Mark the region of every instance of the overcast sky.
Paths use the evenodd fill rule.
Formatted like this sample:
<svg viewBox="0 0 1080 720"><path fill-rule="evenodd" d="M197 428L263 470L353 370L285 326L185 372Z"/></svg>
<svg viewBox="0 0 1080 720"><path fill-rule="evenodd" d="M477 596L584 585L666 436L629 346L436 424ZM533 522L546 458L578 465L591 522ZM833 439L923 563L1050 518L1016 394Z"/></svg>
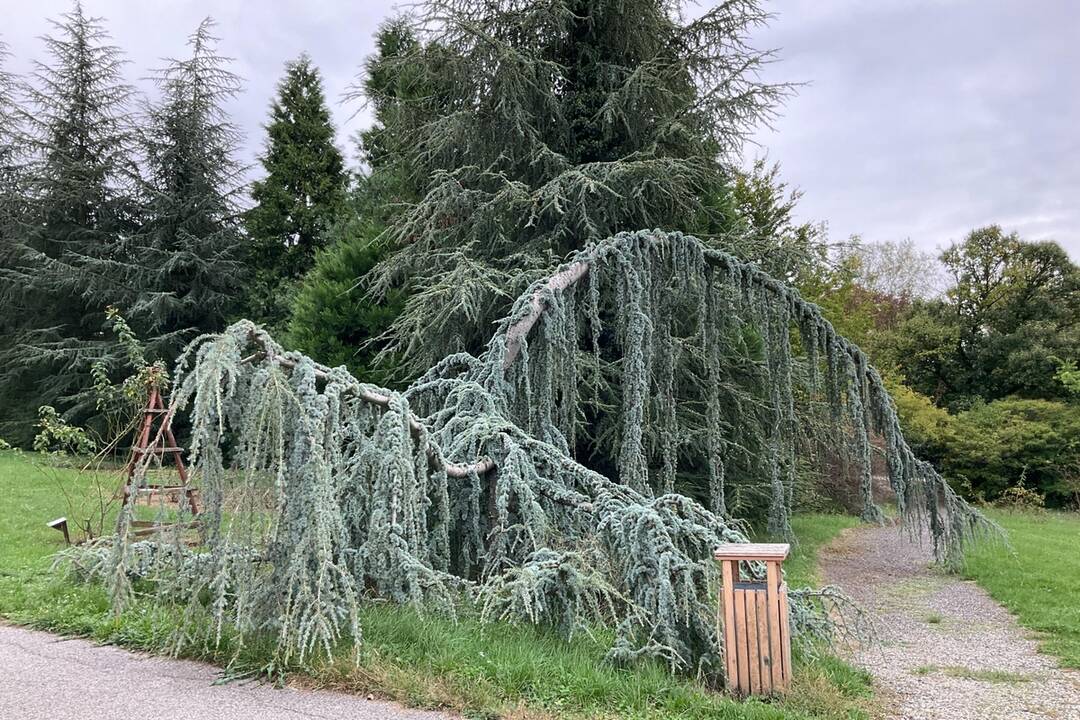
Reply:
<svg viewBox="0 0 1080 720"><path fill-rule="evenodd" d="M764 154L782 165L784 179L803 190L801 219L827 222L834 240L856 233L869 241L911 239L929 251L956 240L973 227L996 222L1031 239L1055 239L1080 259L1080 1L1060 0L784 0L768 4L778 17L757 36L758 47L779 49L779 60L766 71L770 80L808 83L787 104L773 130L763 128L746 157ZM261 127L283 63L306 49L322 71L341 133L339 144L353 155L349 135L368 121L363 108L338 102L373 47L372 35L381 20L394 14L398 3L379 0L83 0L87 14L105 17L115 43L126 50L132 82L161 65L159 58L182 54L184 40L206 14L218 20L222 52L236 59L235 69L246 79L246 93L234 104L234 117L247 134L246 159L252 162L262 142ZM55 18L70 8L68 0L0 0L0 34L14 54L10 70L24 73L43 51L39 36L48 31L47 18Z"/></svg>

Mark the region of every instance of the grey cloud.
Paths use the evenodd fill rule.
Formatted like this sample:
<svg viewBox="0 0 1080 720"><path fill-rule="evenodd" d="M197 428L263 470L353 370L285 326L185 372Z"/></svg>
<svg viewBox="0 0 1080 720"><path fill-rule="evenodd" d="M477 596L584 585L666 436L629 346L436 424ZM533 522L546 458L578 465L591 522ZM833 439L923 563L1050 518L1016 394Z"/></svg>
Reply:
<svg viewBox="0 0 1080 720"><path fill-rule="evenodd" d="M1080 52L1080 4L1068 0L785 0L771 4L777 19L754 38L758 46L779 48L779 61L766 68L769 80L808 82L786 106L774 129L761 129L747 155L763 154L782 163L785 178L805 191L800 211L803 219L828 222L833 238L858 233L870 241L910 238L927 250L959 238L970 228L995 221L1032 239L1054 238L1080 258ZM131 79L145 76L163 57L182 53L186 36L206 14L218 20L222 52L237 59L236 69L247 79L246 92L233 106L234 117L247 134L246 160L253 161L262 143L262 126L283 62L306 50L321 68L339 127L339 144L352 156L351 135L371 119L359 105L337 103L372 48L377 24L397 11L393 2L328 0L83 0L87 13L104 16L115 42L129 54ZM71 6L66 0L0 0L0 33L16 55L11 69L21 73L43 54L38 36L48 31L46 18L56 18Z"/></svg>
<svg viewBox="0 0 1080 720"><path fill-rule="evenodd" d="M1080 131L1080 97L1077 72L1080 67L1080 5L1066 1L1032 3L970 0L949 2L785 2L774 5L778 18L755 38L760 46L779 47L782 60L767 69L770 80L809 81L787 105L774 131L764 130L755 137L772 159L781 161L786 178L806 191L800 211L805 219L827 220L834 238L856 233L871 241L910 238L926 250L947 244L975 226L996 222L1031 239L1055 239L1080 258Z"/></svg>

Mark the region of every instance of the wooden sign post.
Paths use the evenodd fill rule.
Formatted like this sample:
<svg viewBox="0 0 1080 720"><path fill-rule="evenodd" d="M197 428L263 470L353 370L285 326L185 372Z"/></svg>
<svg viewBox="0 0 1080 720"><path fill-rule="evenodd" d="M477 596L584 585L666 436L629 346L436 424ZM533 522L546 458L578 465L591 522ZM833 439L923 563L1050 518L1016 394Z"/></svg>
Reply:
<svg viewBox="0 0 1080 720"><path fill-rule="evenodd" d="M781 571L782 561L789 555L789 544L760 544L732 543L719 546L714 555L721 564L722 576L720 626L718 630L725 654L725 667L729 688L737 695L765 695L783 692L789 688L791 676L791 663L787 590ZM765 564L765 580L751 578L744 581L740 572L741 563L760 562Z"/></svg>

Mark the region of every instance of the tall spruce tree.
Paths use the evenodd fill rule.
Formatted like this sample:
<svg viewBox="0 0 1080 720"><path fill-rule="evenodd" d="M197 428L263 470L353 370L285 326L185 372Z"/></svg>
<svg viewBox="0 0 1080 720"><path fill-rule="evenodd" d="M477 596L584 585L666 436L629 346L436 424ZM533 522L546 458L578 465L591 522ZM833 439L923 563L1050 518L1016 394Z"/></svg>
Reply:
<svg viewBox="0 0 1080 720"><path fill-rule="evenodd" d="M0 238L9 238L12 230L12 218L17 216L19 161L17 149L17 130L19 125L17 107L15 82L13 76L5 70L10 54L6 44L0 39Z"/></svg>
<svg viewBox="0 0 1080 720"><path fill-rule="evenodd" d="M558 0L540 5L522 0L428 0L413 26L421 46L395 60L397 65L414 73L416 86L442 93L446 111L428 122L404 125L401 146L408 171L425 186L420 198L403 204L385 234L397 251L377 267L370 281L376 294L408 280L413 290L392 329L394 342L387 352L404 352L416 370L457 349L477 350L490 336L492 321L507 311L509 300L566 253L622 230L655 227L701 231L710 228L708 195L724 182L723 156L737 149L748 131L770 111L785 89L758 82L756 72L769 55L749 47L746 34L768 18L756 0L728 1L687 22L677 0Z"/></svg>
<svg viewBox="0 0 1080 720"><path fill-rule="evenodd" d="M9 254L16 229L15 225L20 214L21 198L19 178L21 174L17 135L19 124L15 80L5 69L10 55L6 44L0 39L0 267L5 267L9 261ZM5 313L0 318L0 344L8 333L5 329L10 326L11 318Z"/></svg>
<svg viewBox="0 0 1080 720"><path fill-rule="evenodd" d="M6 70L6 64L10 55L4 42L0 41L0 271L9 268L14 261L15 236L21 203L18 179L20 170L16 139L18 125L15 82L13 77ZM5 311L0 313L0 355L7 353L16 341L16 313ZM13 404L20 405L11 388L5 384L0 386L0 423L10 414L4 408ZM4 428L0 427L0 436L4 435Z"/></svg>
<svg viewBox="0 0 1080 720"><path fill-rule="evenodd" d="M348 180L342 156L334 143L335 132L325 98L319 73L305 53L286 65L285 75L279 83L266 128L268 140L261 162L267 176L253 185L252 196L256 204L248 213L246 222L251 244L250 261L254 267L254 281L248 295L248 312L259 321L274 327L282 325L288 314L288 286L303 276L314 264L316 250L324 245L323 234L345 202Z"/></svg>
<svg viewBox="0 0 1080 720"><path fill-rule="evenodd" d="M172 359L194 335L220 329L235 307L242 272L240 263L241 241L238 200L244 189L242 170L235 158L240 135L223 106L240 91L241 81L228 67L230 60L217 53L213 19L206 18L188 40L189 56L171 60L155 77L161 98L147 110L143 140L146 155L145 222L137 239L140 292L130 311L133 322L149 336L157 356Z"/></svg>
<svg viewBox="0 0 1080 720"><path fill-rule="evenodd" d="M387 249L383 231L400 203L417 201L424 186L410 168L403 144L407 135L405 128L422 124L440 114L439 93L417 84L425 75L415 66L398 62L405 55L422 50L409 25L399 17L382 25L376 35L377 52L366 63L360 87L372 99L373 125L358 134L358 152L367 172L358 176L340 213L326 235L328 247L319 253L314 266L298 287L288 326L288 343L331 365L345 364L364 381L387 382L397 378L396 358L384 357L376 361L383 335L401 310L401 288L392 289L379 298L369 297L358 278L364 278L374 265L386 257Z"/></svg>
<svg viewBox="0 0 1080 720"><path fill-rule="evenodd" d="M13 325L11 337L0 348L0 386L5 386L4 421L21 425L14 437L25 440L27 418L38 405L66 400L78 411L80 395L89 385L84 366L105 351L101 333L106 306L131 297L125 274L135 214L132 198L133 176L133 127L129 110L133 89L122 80L123 61L119 49L110 44L100 19L88 17L78 3L54 25L54 33L44 39L51 63L38 63L26 90L28 106L21 119L20 146L28 154L24 171L25 203L0 276L0 298Z"/></svg>

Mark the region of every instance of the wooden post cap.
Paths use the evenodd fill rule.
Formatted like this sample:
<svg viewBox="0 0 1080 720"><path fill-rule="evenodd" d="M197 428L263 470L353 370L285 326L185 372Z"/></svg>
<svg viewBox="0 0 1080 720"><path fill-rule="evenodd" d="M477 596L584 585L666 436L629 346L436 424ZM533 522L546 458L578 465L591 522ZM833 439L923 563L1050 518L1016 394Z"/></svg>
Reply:
<svg viewBox="0 0 1080 720"><path fill-rule="evenodd" d="M786 543L725 543L717 547L713 556L718 560L770 561L777 562L785 560L790 552L790 545Z"/></svg>

